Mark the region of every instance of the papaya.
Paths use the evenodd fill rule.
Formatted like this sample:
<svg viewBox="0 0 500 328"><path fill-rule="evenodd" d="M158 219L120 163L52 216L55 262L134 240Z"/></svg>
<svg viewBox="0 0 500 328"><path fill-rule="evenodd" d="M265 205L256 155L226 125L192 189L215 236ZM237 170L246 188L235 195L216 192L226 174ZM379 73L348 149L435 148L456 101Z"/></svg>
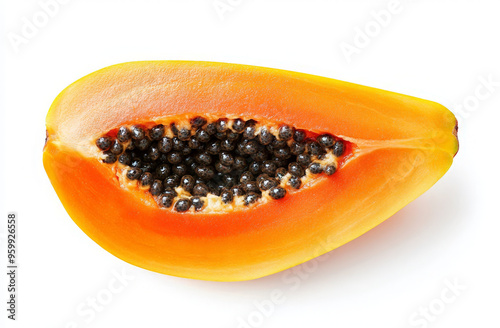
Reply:
<svg viewBox="0 0 500 328"><path fill-rule="evenodd" d="M119 64L102 69L78 80L61 92L51 106L46 119L46 139L43 154L44 168L60 200L73 221L93 240L116 257L139 267L165 274L196 279L220 281L237 281L253 279L278 272L304 262L343 245L378 225L431 187L449 168L458 149L457 122L453 114L441 104L391 92L317 76L275 69L223 63L180 61L146 61Z"/></svg>

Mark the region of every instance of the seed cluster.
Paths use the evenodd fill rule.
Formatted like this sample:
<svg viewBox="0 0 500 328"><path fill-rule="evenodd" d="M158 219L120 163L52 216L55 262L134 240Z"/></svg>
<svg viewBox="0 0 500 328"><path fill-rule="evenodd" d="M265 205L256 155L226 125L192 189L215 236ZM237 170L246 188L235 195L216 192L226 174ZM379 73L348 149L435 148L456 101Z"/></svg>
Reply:
<svg viewBox="0 0 500 328"><path fill-rule="evenodd" d="M125 175L128 180L138 180L139 185L149 190L161 207L169 208L173 206L176 212L186 212L192 207L196 212L206 207L207 198L210 194L219 197L223 204L232 204L239 196L243 200L243 204L247 206L256 202L266 193L273 199L280 199L286 196L287 190L300 188L307 173L332 175L337 171L336 161L325 161L326 157L334 158L342 156L345 151L345 143L329 134L313 135L286 125L272 128L252 120L245 121L241 119L230 120L225 118L209 122L205 117L190 118L188 126L158 124L149 128L139 125L119 127L116 136L109 134L96 139L96 145L103 153L102 161L110 165L118 161L127 168Z"/></svg>

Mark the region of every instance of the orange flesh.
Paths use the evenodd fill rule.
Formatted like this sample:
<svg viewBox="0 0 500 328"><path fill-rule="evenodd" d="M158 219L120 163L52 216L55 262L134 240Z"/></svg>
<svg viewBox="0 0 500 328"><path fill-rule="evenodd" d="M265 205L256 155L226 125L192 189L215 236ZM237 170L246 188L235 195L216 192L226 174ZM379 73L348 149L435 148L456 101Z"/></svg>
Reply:
<svg viewBox="0 0 500 328"><path fill-rule="evenodd" d="M382 222L433 185L448 169L458 148L455 132L456 121L453 115L441 105L429 101L330 79L291 72L249 66L198 62L165 62L128 63L105 68L79 80L62 92L54 102L47 117L48 140L44 150L44 166L57 194L71 217L85 233L104 248L121 259L147 269L178 276L209 280L229 281L253 279L283 270L329 251L357 237ZM93 141L101 135L122 125L163 119L180 115L211 115L218 117L252 119L290 125L317 133L326 132L353 143L351 156L347 156L338 172L331 177L321 176L313 184L288 195L284 198L245 210L222 214L178 213L163 210L153 203L148 205L147 195L121 188L113 172L93 155Z"/></svg>

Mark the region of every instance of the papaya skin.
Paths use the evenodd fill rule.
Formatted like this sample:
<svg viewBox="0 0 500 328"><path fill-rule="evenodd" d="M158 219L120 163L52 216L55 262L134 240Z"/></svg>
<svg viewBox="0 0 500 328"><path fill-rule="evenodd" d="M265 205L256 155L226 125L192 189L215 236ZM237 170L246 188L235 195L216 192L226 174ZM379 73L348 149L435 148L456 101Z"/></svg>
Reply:
<svg viewBox="0 0 500 328"><path fill-rule="evenodd" d="M46 122L48 134L43 156L44 167L54 188L66 210L74 221L89 237L118 258L145 269L176 276L215 281L236 281L254 279L284 270L339 247L378 225L431 187L449 168L458 149L455 117L445 107L430 101L322 77L274 69L222 63L175 61L151 61L119 64L95 72L70 85L56 98L49 111ZM91 147L98 136L122 125L180 115L201 115L233 118L242 117L281 123L319 133L328 132L353 144L352 152L333 176L319 176L315 182L280 200L229 213L178 213L160 208L142 193L122 189L114 173L95 156Z"/></svg>

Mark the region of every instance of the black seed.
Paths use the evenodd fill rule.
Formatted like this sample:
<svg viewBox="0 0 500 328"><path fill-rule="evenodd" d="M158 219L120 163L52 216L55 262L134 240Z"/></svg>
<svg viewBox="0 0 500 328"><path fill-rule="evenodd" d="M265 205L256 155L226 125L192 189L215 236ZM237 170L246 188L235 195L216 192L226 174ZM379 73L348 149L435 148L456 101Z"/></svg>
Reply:
<svg viewBox="0 0 500 328"><path fill-rule="evenodd" d="M228 127L227 120L225 119L219 119L216 123L216 128L217 132L221 132L222 133L227 131Z"/></svg>
<svg viewBox="0 0 500 328"><path fill-rule="evenodd" d="M253 123L248 123L247 121L247 125L244 129L243 136L244 139L248 139L249 140L255 138L255 127Z"/></svg>
<svg viewBox="0 0 500 328"><path fill-rule="evenodd" d="M181 163L182 159L182 157L180 153L176 152L172 152L168 154L167 159L169 163L173 164L177 164Z"/></svg>
<svg viewBox="0 0 500 328"><path fill-rule="evenodd" d="M154 161L158 160L160 156L160 153L158 147L156 145L152 145L149 149L149 157Z"/></svg>
<svg viewBox="0 0 500 328"><path fill-rule="evenodd" d="M277 187L279 184L277 180L272 178L264 178L259 184L259 188L263 191L268 190L272 188Z"/></svg>
<svg viewBox="0 0 500 328"><path fill-rule="evenodd" d="M325 174L331 176L329 175L333 175L336 171L337 170L336 166L332 165L327 165L329 166L326 166L324 170Z"/></svg>
<svg viewBox="0 0 500 328"><path fill-rule="evenodd" d="M286 175L287 174L287 170L285 168L281 167L276 170L276 175L275 175L278 180L282 180Z"/></svg>
<svg viewBox="0 0 500 328"><path fill-rule="evenodd" d="M261 162L264 161L268 158L268 152L261 148L259 148L259 149L256 153L251 155L252 159L255 161Z"/></svg>
<svg viewBox="0 0 500 328"><path fill-rule="evenodd" d="M220 195L220 191L224 188L223 187L222 185L217 185L214 181L211 181L207 182L207 187L209 188L209 192L214 195L218 196Z"/></svg>
<svg viewBox="0 0 500 328"><path fill-rule="evenodd" d="M306 135L305 131L301 130L295 130L293 137L293 139L297 142L301 142L305 139Z"/></svg>
<svg viewBox="0 0 500 328"><path fill-rule="evenodd" d="M293 162L288 165L288 171L294 176L301 177L304 175L304 171L300 164L296 163L297 162Z"/></svg>
<svg viewBox="0 0 500 328"><path fill-rule="evenodd" d="M245 121L239 118L238 118L234 120L232 125L232 129L237 132L242 132L244 130L245 126Z"/></svg>
<svg viewBox="0 0 500 328"><path fill-rule="evenodd" d="M163 188L162 181L158 180L154 180L151 185L150 189L150 193L154 196L155 196L159 195L162 191Z"/></svg>
<svg viewBox="0 0 500 328"><path fill-rule="evenodd" d="M226 133L226 137L228 140L233 142L239 139L240 135L238 133L231 131L229 131Z"/></svg>
<svg viewBox="0 0 500 328"><path fill-rule="evenodd" d="M137 168L138 168L142 166L142 162L141 160L137 158L133 158L131 162L130 166Z"/></svg>
<svg viewBox="0 0 500 328"><path fill-rule="evenodd" d="M265 179L266 179L270 178L268 174L262 173L264 174L260 174L256 179L257 183L260 185L261 182Z"/></svg>
<svg viewBox="0 0 500 328"><path fill-rule="evenodd" d="M163 136L165 131L165 127L161 124L160 124L153 127L149 130L149 135L152 140L160 140Z"/></svg>
<svg viewBox="0 0 500 328"><path fill-rule="evenodd" d="M143 172L152 172L156 167L156 165L152 163L148 162L146 162L142 164L141 168Z"/></svg>
<svg viewBox="0 0 500 328"><path fill-rule="evenodd" d="M206 152L199 152L195 157L196 162L197 162L202 165L210 165L212 162L212 158L210 154Z"/></svg>
<svg viewBox="0 0 500 328"><path fill-rule="evenodd" d="M202 129L199 129L196 133L196 137L200 142L205 143L209 141L210 139L210 134L206 131Z"/></svg>
<svg viewBox="0 0 500 328"><path fill-rule="evenodd" d="M319 174L323 172L323 170L320 164L321 163L313 162L308 167L309 171L314 174Z"/></svg>
<svg viewBox="0 0 500 328"><path fill-rule="evenodd" d="M240 183L246 183L246 182L254 180L254 178L253 174L247 171L240 176Z"/></svg>
<svg viewBox="0 0 500 328"><path fill-rule="evenodd" d="M221 149L220 145L220 141L216 140L209 143L208 144L206 148L206 150L209 154L213 155L217 155L220 153Z"/></svg>
<svg viewBox="0 0 500 328"><path fill-rule="evenodd" d="M345 147L342 141L336 141L333 147L333 154L337 157L338 157L342 156L345 150Z"/></svg>
<svg viewBox="0 0 500 328"><path fill-rule="evenodd" d="M208 186L206 184L202 183L197 183L193 188L192 195L197 196L205 196L208 194L209 190Z"/></svg>
<svg viewBox="0 0 500 328"><path fill-rule="evenodd" d="M233 186L238 182L237 178L234 177L226 174L223 174L221 179L224 186L229 188Z"/></svg>
<svg viewBox="0 0 500 328"><path fill-rule="evenodd" d="M294 141L294 142L291 143L290 148L290 152L294 155L299 155L305 152L306 147L304 143L299 143Z"/></svg>
<svg viewBox="0 0 500 328"><path fill-rule="evenodd" d="M198 117L192 118L190 121L191 126L194 128L198 128L206 124L207 122L208 121L204 118L199 116Z"/></svg>
<svg viewBox="0 0 500 328"><path fill-rule="evenodd" d="M284 140L285 141L290 140L293 136L294 131L293 127L292 127L285 125L279 128L278 136L280 140Z"/></svg>
<svg viewBox="0 0 500 328"><path fill-rule="evenodd" d="M127 171L126 175L129 180L135 180L139 178L142 173L142 170L139 168L132 168Z"/></svg>
<svg viewBox="0 0 500 328"><path fill-rule="evenodd" d="M129 153L124 153L120 155L118 159L119 162L124 165L130 165L132 159Z"/></svg>
<svg viewBox="0 0 500 328"><path fill-rule="evenodd" d="M158 200L158 202L160 206L168 208L172 206L173 200L173 199L170 195L166 194L161 194Z"/></svg>
<svg viewBox="0 0 500 328"><path fill-rule="evenodd" d="M119 128L117 134L117 139L121 142L123 143L129 141L131 137L131 133L130 131L127 127L123 126Z"/></svg>
<svg viewBox="0 0 500 328"><path fill-rule="evenodd" d="M178 194L177 193L173 188L169 187L165 187L163 194L165 195L169 195L173 200Z"/></svg>
<svg viewBox="0 0 500 328"><path fill-rule="evenodd" d="M260 190L258 185L256 181L248 181L244 183L242 183L243 190L244 189L247 193L252 192L259 192Z"/></svg>
<svg viewBox="0 0 500 328"><path fill-rule="evenodd" d="M223 189L225 190L222 190L220 195L222 202L228 204L226 203L231 203L233 199L233 194L231 190Z"/></svg>
<svg viewBox="0 0 500 328"><path fill-rule="evenodd" d="M210 135L214 135L217 131L216 127L214 123L209 123L206 127L205 129L208 134Z"/></svg>
<svg viewBox="0 0 500 328"><path fill-rule="evenodd" d="M334 143L334 139L331 135L325 134L318 136L316 139L318 143L324 147L332 147Z"/></svg>
<svg viewBox="0 0 500 328"><path fill-rule="evenodd" d="M201 179L208 180L212 179L215 174L214 169L210 166L206 166L203 165L196 167L195 172Z"/></svg>
<svg viewBox="0 0 500 328"><path fill-rule="evenodd" d="M172 137L173 148L174 150L179 151L180 151L186 147L186 143L178 138L179 137L174 137L173 139Z"/></svg>
<svg viewBox="0 0 500 328"><path fill-rule="evenodd" d="M191 202L196 211L198 211L202 209L204 205L204 202L201 198L196 196L191 198Z"/></svg>
<svg viewBox="0 0 500 328"><path fill-rule="evenodd" d="M186 128L181 128L178 133L178 138L183 141L188 141L191 135L191 131Z"/></svg>
<svg viewBox="0 0 500 328"><path fill-rule="evenodd" d="M181 184L180 184L183 189L189 192L191 192L195 184L195 179L190 175L184 175L181 179Z"/></svg>
<svg viewBox="0 0 500 328"><path fill-rule="evenodd" d="M162 153L161 153L158 160L159 163L166 163L168 162L167 155L168 154Z"/></svg>
<svg viewBox="0 0 500 328"><path fill-rule="evenodd" d="M276 157L279 159L287 159L291 157L290 149L287 147L283 148L275 149L273 153L275 157Z"/></svg>
<svg viewBox="0 0 500 328"><path fill-rule="evenodd" d="M170 166L167 164L162 164L158 166L155 171L156 175L157 178L162 180L166 178L169 175L170 171Z"/></svg>
<svg viewBox="0 0 500 328"><path fill-rule="evenodd" d="M187 156L189 157L185 157L184 161L184 165L185 164L188 166L195 162L195 160L193 156Z"/></svg>
<svg viewBox="0 0 500 328"><path fill-rule="evenodd" d="M288 163L287 159L282 159L275 157L271 159L273 160L271 161L274 161L276 163L277 167L287 167Z"/></svg>
<svg viewBox="0 0 500 328"><path fill-rule="evenodd" d="M188 142L188 147L195 150L200 148L201 146L201 142L195 136L191 136Z"/></svg>
<svg viewBox="0 0 500 328"><path fill-rule="evenodd" d="M310 155L317 155L321 154L324 150L323 148L318 142L314 141L309 141L306 146L307 150Z"/></svg>
<svg viewBox="0 0 500 328"><path fill-rule="evenodd" d="M288 146L287 141L283 140L273 139L271 145L273 149L277 149L284 148Z"/></svg>
<svg viewBox="0 0 500 328"><path fill-rule="evenodd" d="M150 141L148 138L145 138L141 139L137 139L134 141L135 147L139 150L144 151L149 147L151 142Z"/></svg>
<svg viewBox="0 0 500 328"><path fill-rule="evenodd" d="M284 188L280 187L275 187L271 189L270 188L269 194L272 198L278 200L276 199L280 199L286 196L286 191Z"/></svg>
<svg viewBox="0 0 500 328"><path fill-rule="evenodd" d="M220 162L216 162L215 167L215 169L219 172L227 174L231 172L232 171L231 166L225 165Z"/></svg>
<svg viewBox="0 0 500 328"><path fill-rule="evenodd" d="M221 141L220 145L220 149L223 151L231 151L235 149L235 145L234 142L233 142L228 139L225 139Z"/></svg>
<svg viewBox="0 0 500 328"><path fill-rule="evenodd" d="M168 188L166 187L174 188L178 186L180 181L180 177L177 175L171 175L167 177L163 182L164 187Z"/></svg>
<svg viewBox="0 0 500 328"><path fill-rule="evenodd" d="M307 154L299 154L297 157L297 162L303 166L308 166L311 162L311 157Z"/></svg>
<svg viewBox="0 0 500 328"><path fill-rule="evenodd" d="M246 161L243 157L239 156L238 156L236 157L235 157L233 166L234 170L239 171L243 170L245 169L247 165Z"/></svg>
<svg viewBox="0 0 500 328"><path fill-rule="evenodd" d="M252 192L248 194L244 197L244 204L247 206L256 202L260 197L260 195L254 192Z"/></svg>
<svg viewBox="0 0 500 328"><path fill-rule="evenodd" d="M271 176L272 176L276 173L277 167L276 163L272 161L264 161L261 166L261 171Z"/></svg>
<svg viewBox="0 0 500 328"><path fill-rule="evenodd" d="M192 151L192 149L188 147L186 147L182 149L181 152L182 155L185 156L189 155Z"/></svg>
<svg viewBox="0 0 500 328"><path fill-rule="evenodd" d="M150 186L152 184L153 180L153 175L151 173L147 172L145 173L143 173L140 178L140 182L142 186Z"/></svg>
<svg viewBox="0 0 500 328"><path fill-rule="evenodd" d="M216 132L214 136L218 139L221 140L225 139L227 135L227 133L225 132Z"/></svg>
<svg viewBox="0 0 500 328"><path fill-rule="evenodd" d="M260 165L259 163L254 161L249 166L248 170L255 176L257 176L261 171Z"/></svg>
<svg viewBox="0 0 500 328"><path fill-rule="evenodd" d="M228 165L229 166L233 164L234 162L234 158L231 153L227 152L222 152L219 154L219 158L220 162L224 165Z"/></svg>
<svg viewBox="0 0 500 328"><path fill-rule="evenodd" d="M136 125L131 127L131 135L132 139L137 140L143 139L145 136L145 132L143 128L139 126Z"/></svg>
<svg viewBox="0 0 500 328"><path fill-rule="evenodd" d="M258 136L259 142L263 145L269 145L273 141L274 137L271 133L266 127L262 127L260 131L259 138Z"/></svg>
<svg viewBox="0 0 500 328"><path fill-rule="evenodd" d="M233 193L233 197L239 196L243 196L245 193L245 192L241 186L242 185L236 185L231 188L231 192Z"/></svg>
<svg viewBox="0 0 500 328"><path fill-rule="evenodd" d="M112 144L112 140L110 137L104 136L106 137L101 137L97 139L96 144L99 149L103 151L108 151Z"/></svg>
<svg viewBox="0 0 500 328"><path fill-rule="evenodd" d="M301 185L301 181L302 182L300 178L296 176L293 176L288 180L287 184L293 188L295 189L299 189Z"/></svg>
<svg viewBox="0 0 500 328"><path fill-rule="evenodd" d="M186 174L188 170L187 166L184 164L175 164L177 165L173 165L171 169L173 174L180 176L182 176Z"/></svg>
<svg viewBox="0 0 500 328"><path fill-rule="evenodd" d="M111 164L116 162L117 160L117 156L114 154L108 151L107 150L104 154L103 162L107 164Z"/></svg>
<svg viewBox="0 0 500 328"><path fill-rule="evenodd" d="M158 143L158 147L159 151L163 153L167 153L171 151L173 147L173 140L167 137L163 137Z"/></svg>
<svg viewBox="0 0 500 328"><path fill-rule="evenodd" d="M112 145L110 149L111 153L118 155L122 153L123 151L123 145L118 142L118 140L115 140Z"/></svg>
<svg viewBox="0 0 500 328"><path fill-rule="evenodd" d="M172 132L175 135L173 136L178 136L178 133L179 131L176 125L174 124L176 123L171 123L170 127Z"/></svg>
<svg viewBox="0 0 500 328"><path fill-rule="evenodd" d="M177 212L183 212L188 211L191 205L191 201L189 199L185 198L184 199L180 199L175 203L174 207Z"/></svg>
<svg viewBox="0 0 500 328"><path fill-rule="evenodd" d="M255 140L249 140L251 141L247 141L244 146L244 150L245 154L252 155L250 154L255 154L258 150L259 149L258 144Z"/></svg>

